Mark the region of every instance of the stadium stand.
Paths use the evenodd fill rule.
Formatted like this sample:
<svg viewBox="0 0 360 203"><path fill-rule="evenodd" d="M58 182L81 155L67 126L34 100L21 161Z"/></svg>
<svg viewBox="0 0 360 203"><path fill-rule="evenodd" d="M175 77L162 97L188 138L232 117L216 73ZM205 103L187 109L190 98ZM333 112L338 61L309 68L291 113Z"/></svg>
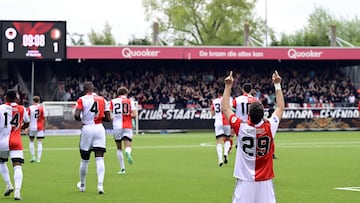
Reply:
<svg viewBox="0 0 360 203"><path fill-rule="evenodd" d="M66 65L52 64L39 64L37 82L35 92L40 95L47 101L74 101L83 94L83 82L87 80L93 81L98 93L108 99L114 98L118 85L124 85L129 87L130 92L129 96L138 101L142 108L152 108L157 107L161 104L173 104L180 108L193 108L199 107L206 108L210 106L212 98L216 97L215 93L217 88L223 86L223 77L230 68L217 67L217 65L201 64L196 64L157 63L152 64L139 62L137 64L109 62L105 63L97 62L70 63ZM356 107L360 96L349 76L341 68L326 66L322 67L306 65L302 67L281 67L277 68L283 77L283 88L287 107L320 107L324 106L343 107ZM268 76L275 68L258 66L248 67L243 67L239 65L232 68L235 74L235 86L240 87L234 89L233 96L241 94L240 85L246 82L251 82L254 88L253 95L259 98L266 107L272 107L274 103L274 93ZM28 69L15 64L14 68L19 71L10 81L1 83L0 94L7 88L15 88L19 90L20 103L27 105L28 93L27 88L21 88L29 85L29 81L23 78L29 74ZM1 96L0 102L4 100Z"/></svg>
<svg viewBox="0 0 360 203"><path fill-rule="evenodd" d="M178 67L168 68L158 67L148 69L142 68L136 69L136 71L130 68L123 68L108 70L101 68L85 68L79 72L82 74L77 74L72 71L57 77L57 88L55 100L70 101L76 100L82 93L82 85L84 80L92 80L97 88L99 94L109 99L114 97L116 89L119 85L124 85L130 88L130 96L137 100L144 108L149 108L156 107L160 104L174 104L178 107L185 108L201 107L205 108L209 107L212 98L216 96L215 91L222 83L226 70L213 68L207 68L207 70ZM343 74L338 68L326 67L316 69L306 68L286 70L284 67L281 71L284 78L283 86L285 98L288 108L292 105L306 107L315 106L319 107L324 106L345 107L357 105L353 99L359 97L356 89L350 78ZM251 82L254 88L253 95L259 98L265 106L271 107L275 104L273 88L268 84L271 84L267 76L270 75L271 69L267 69L260 71L256 69L236 68L235 73L236 83L238 87L245 82ZM234 96L240 94L240 87L234 91Z"/></svg>

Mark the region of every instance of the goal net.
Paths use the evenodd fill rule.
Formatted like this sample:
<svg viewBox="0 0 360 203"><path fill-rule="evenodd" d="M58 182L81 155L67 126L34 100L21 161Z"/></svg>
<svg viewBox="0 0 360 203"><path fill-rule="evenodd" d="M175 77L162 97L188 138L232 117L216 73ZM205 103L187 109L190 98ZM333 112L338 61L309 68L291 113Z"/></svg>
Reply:
<svg viewBox="0 0 360 203"><path fill-rule="evenodd" d="M57 134L70 134L68 135L75 134L80 134L80 130L82 126L83 125L79 122L75 122L74 116L73 115L76 102L69 102L47 101L42 103L43 106L45 111L46 121L46 129L45 133L48 135L49 134L59 135Z"/></svg>
<svg viewBox="0 0 360 203"><path fill-rule="evenodd" d="M79 134L83 123L75 121L74 117L74 113L76 102L74 101L47 101L43 102L47 124L46 125L46 134ZM133 130L135 134L139 134L139 124L138 117L133 119ZM112 130L112 124L108 122L104 122L104 125L107 130ZM139 102L135 101L136 110L138 110L138 103Z"/></svg>

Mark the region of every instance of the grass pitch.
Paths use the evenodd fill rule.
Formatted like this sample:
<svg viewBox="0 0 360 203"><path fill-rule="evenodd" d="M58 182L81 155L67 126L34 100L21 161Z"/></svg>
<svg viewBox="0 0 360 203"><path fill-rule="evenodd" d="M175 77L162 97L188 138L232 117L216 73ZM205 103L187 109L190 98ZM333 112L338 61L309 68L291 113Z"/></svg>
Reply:
<svg viewBox="0 0 360 203"><path fill-rule="evenodd" d="M93 155L90 162L85 193L79 192L75 185L79 179L79 165L80 159L78 149L79 136L48 136L44 141L43 157L40 163L29 163L30 155L28 149L28 137L23 137L25 160L23 167L24 177L22 191L22 202L33 202L42 203L57 202L61 203L94 202L164 203L175 202L182 203L187 202L226 203L231 201L235 180L232 176L235 152L230 155L230 163L222 167L218 167L215 146L215 140L213 132L197 132L177 134L148 134L134 136L133 151L134 165L126 164L126 175L118 175L119 165L116 156L115 144L111 136L108 136L107 143L108 148L105 157L106 173L104 187L106 194L102 195L97 195L97 185L96 168ZM349 132L279 132L275 140L278 159L274 161L276 176L274 180L277 199L279 203L302 203L359 202L360 196L360 132L353 131ZM13 195L9 197L0 196L0 202L14 202ZM12 179L12 167L9 167L11 174ZM344 190L334 189L340 187Z"/></svg>

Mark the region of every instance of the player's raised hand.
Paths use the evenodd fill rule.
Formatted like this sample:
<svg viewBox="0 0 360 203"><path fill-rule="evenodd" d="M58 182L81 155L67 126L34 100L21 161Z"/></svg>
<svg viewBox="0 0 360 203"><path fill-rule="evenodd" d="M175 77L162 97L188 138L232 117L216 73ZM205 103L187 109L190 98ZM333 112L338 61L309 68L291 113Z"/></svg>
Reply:
<svg viewBox="0 0 360 203"><path fill-rule="evenodd" d="M229 74L225 79L225 84L228 85L232 85L232 84L234 80L232 75L233 73L231 70Z"/></svg>
<svg viewBox="0 0 360 203"><path fill-rule="evenodd" d="M274 84L282 83L281 82L282 79L276 69L275 71L272 75L272 80Z"/></svg>

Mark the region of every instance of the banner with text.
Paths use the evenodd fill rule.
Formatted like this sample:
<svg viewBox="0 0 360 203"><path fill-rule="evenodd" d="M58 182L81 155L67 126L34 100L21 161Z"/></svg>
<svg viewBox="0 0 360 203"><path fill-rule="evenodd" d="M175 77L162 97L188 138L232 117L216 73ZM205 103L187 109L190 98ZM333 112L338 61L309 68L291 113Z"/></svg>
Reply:
<svg viewBox="0 0 360 203"><path fill-rule="evenodd" d="M299 109L293 109L287 108L284 113L279 127L283 130L337 130L341 129L346 130L355 130L360 129L360 125L359 112L357 108L315 108L311 109L307 108ZM143 109L138 111L139 121L139 130L150 130L158 129L156 130L171 129L213 129L214 120L210 109L164 109L160 108L158 109Z"/></svg>
<svg viewBox="0 0 360 203"><path fill-rule="evenodd" d="M360 116L357 108L291 108L287 108L284 113L280 125L280 130L285 131L328 130L360 130ZM178 109L173 106L160 106L160 108L154 109L142 109L138 111L139 131L156 130L212 130L214 127L214 119L209 108L199 109ZM57 114L49 114L47 118L47 129L51 130L58 129L80 129L82 126L81 122L74 122L73 116L64 111L57 111ZM105 123L104 124L107 129L111 129L112 127L111 123Z"/></svg>

